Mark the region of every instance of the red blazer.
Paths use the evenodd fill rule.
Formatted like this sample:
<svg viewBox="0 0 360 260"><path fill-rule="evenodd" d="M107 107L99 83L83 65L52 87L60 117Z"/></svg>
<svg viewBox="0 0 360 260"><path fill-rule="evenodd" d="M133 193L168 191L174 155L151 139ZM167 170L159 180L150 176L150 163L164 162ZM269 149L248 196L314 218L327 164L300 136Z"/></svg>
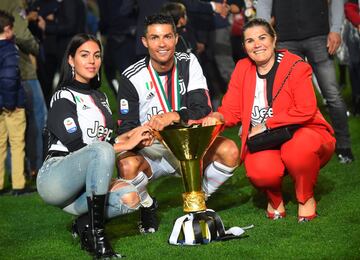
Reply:
<svg viewBox="0 0 360 260"><path fill-rule="evenodd" d="M328 136L327 131L333 134L333 130L329 123L325 120L317 107L317 103L312 81L312 70L309 64L305 62L301 62L296 64L291 74L288 78L273 105L273 117L267 119L266 124L269 129L291 124L299 124L316 130L320 133L324 133L324 136ZM224 116L225 122L225 126L230 127L241 123L242 127L241 142L242 140L241 157L242 161L247 150L246 141L249 133L252 107L255 93L256 71L256 65L248 57L238 62L233 73L226 93L218 110ZM293 63L301 58L285 50L279 50L285 54L277 70L273 86L273 97L275 96Z"/></svg>

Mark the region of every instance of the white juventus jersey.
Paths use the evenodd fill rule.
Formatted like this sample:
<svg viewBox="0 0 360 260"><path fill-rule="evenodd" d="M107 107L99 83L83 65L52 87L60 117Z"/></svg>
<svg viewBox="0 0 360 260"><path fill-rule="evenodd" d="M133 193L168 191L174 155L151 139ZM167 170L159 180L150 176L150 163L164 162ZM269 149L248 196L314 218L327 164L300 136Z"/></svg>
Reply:
<svg viewBox="0 0 360 260"><path fill-rule="evenodd" d="M265 75L260 75L256 72L256 85L255 90L254 101L252 109L251 120L251 125L254 126L263 122L266 122L266 119L273 116L272 107L269 108L270 103L269 102L269 97L272 97L273 81L274 83L275 74L279 64L281 61L284 55L281 53L276 52L275 58L275 62L273 66L269 72Z"/></svg>
<svg viewBox="0 0 360 260"><path fill-rule="evenodd" d="M123 73L120 82L118 94L119 114L120 120L119 133L125 132L137 126L148 122L152 116L166 112L156 89L156 84L159 85L158 79L148 71L153 69L148 57L146 57L126 69ZM201 67L197 59L193 54L179 53L175 53L175 57L178 71L178 75L180 102L178 109L171 109L178 112L181 118L185 122L190 119L198 119L204 117L212 110L209 101L207 84ZM158 75L162 85L167 85L168 75Z"/></svg>
<svg viewBox="0 0 360 260"><path fill-rule="evenodd" d="M58 91L52 96L48 118L48 123L47 127L54 136L51 146L49 150L63 151L67 152L74 151L97 140L102 141L110 141L113 131L113 122L107 98L104 94L96 90L91 89L83 90L76 90L73 88L69 87Z"/></svg>

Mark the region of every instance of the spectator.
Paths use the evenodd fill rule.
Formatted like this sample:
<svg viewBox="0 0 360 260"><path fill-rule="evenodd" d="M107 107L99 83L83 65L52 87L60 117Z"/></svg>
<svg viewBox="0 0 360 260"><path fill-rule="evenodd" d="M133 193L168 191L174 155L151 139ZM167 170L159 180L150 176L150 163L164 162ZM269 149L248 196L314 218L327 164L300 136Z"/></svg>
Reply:
<svg viewBox="0 0 360 260"><path fill-rule="evenodd" d="M4 194L6 191L4 188L5 166L5 160L7 152L8 142L9 140L11 154L12 168L11 172L12 182L12 195L21 195L30 191L25 186L24 166L25 152L25 134L26 122L24 106L24 91L21 84L19 68L19 56L18 51L13 40L14 32L13 34L14 17L5 11L0 10L0 150L0 194Z"/></svg>
<svg viewBox="0 0 360 260"><path fill-rule="evenodd" d="M336 78L335 65L331 55L334 55L341 42L340 30L344 16L344 8L343 1L331 0L304 0L300 1L296 0L259 0L257 4L257 17L264 18L269 22L272 14L275 20L275 26L278 37L278 48L284 48L308 60L312 67L323 96L326 100L336 139L336 152L340 163L350 163L355 159L352 153L346 106L341 95L339 87ZM329 12L330 12L331 21L329 24Z"/></svg>
<svg viewBox="0 0 360 260"><path fill-rule="evenodd" d="M349 0L345 5L345 11L346 19L351 23L346 23L346 36L344 40L349 52L349 71L352 90L352 106L354 115L360 115L360 2L356 0Z"/></svg>
<svg viewBox="0 0 360 260"><path fill-rule="evenodd" d="M56 34L48 34L44 33L42 29L38 25L39 17L43 17L45 20L49 20L54 19L59 7L60 2L56 0L35 0L28 4L27 9L27 18L29 22L29 28L32 33L36 38L39 43L39 53L36 58L37 75L41 85L46 105L48 108L51 98L53 89L52 84L50 77L53 77L54 70L56 70L57 58L56 60L57 52L57 38Z"/></svg>
<svg viewBox="0 0 360 260"><path fill-rule="evenodd" d="M117 73L120 75L127 67L136 61L135 46L135 37L136 17L134 5L134 0L98 0L98 4L100 12L100 31L105 43L104 52L104 71L109 85L116 97L119 85L117 77Z"/></svg>
<svg viewBox="0 0 360 260"><path fill-rule="evenodd" d="M47 13L45 17L39 15L37 24L43 33L44 35L44 40L49 37L51 40L48 44L44 45L45 60L44 65L44 73L45 77L44 85L49 88L48 93L52 93L54 79L55 73L59 70L62 59L68 43L73 36L78 33L85 32L86 18L86 9L83 0L58 0L58 7L51 13Z"/></svg>
<svg viewBox="0 0 360 260"><path fill-rule="evenodd" d="M45 125L47 114L47 110L46 105L40 84L37 78L35 65L36 63L35 59L39 52L39 46L36 40L28 28L28 22L25 16L25 9L22 3L22 0L5 0L0 3L0 6L5 6L6 10L13 14L15 19L14 32L16 36L15 41L19 48L20 60L19 64L20 68L20 74L26 97L26 101L25 105L26 109L26 119L27 123L26 132L26 143L25 147L27 164L26 171L30 177L34 177L41 166L43 161L43 149L42 132Z"/></svg>
<svg viewBox="0 0 360 260"><path fill-rule="evenodd" d="M141 37L143 36L143 28L144 20L146 16L151 15L160 11L161 7L167 2L172 2L169 0L151 0L153 1L145 0L137 0L138 10L138 16L136 30L136 54L138 58L142 58L147 55L147 50L143 45L141 41ZM226 6L221 3L216 3L215 1L185 0L179 0L178 2L184 4L187 9L189 13L192 12L198 14L211 14L218 13L227 14L227 10Z"/></svg>
<svg viewBox="0 0 360 260"><path fill-rule="evenodd" d="M186 11L186 7L181 3L175 2L168 2L170 3L165 3L161 9L161 12L172 17L176 26L177 30L178 37L178 41L176 45L176 52L184 52L189 54L192 53L197 55L196 37L191 27L187 26L188 20Z"/></svg>

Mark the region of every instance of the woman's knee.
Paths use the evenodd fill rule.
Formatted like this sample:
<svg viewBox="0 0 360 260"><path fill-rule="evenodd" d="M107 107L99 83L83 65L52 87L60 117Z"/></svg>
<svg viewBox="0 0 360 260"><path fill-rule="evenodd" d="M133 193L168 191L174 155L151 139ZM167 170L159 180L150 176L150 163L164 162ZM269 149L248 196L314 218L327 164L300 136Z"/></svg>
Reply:
<svg viewBox="0 0 360 260"><path fill-rule="evenodd" d="M120 198L123 204L132 209L137 209L140 204L140 199L139 194L135 191L127 193L126 193Z"/></svg>
<svg viewBox="0 0 360 260"><path fill-rule="evenodd" d="M282 177L283 179L285 169L283 165L272 163L263 163L259 162L250 164L245 161L245 164L246 174L249 179L255 186L259 188L263 188L275 186L279 185L280 182L281 184Z"/></svg>
<svg viewBox="0 0 360 260"><path fill-rule="evenodd" d="M110 193L115 193L117 194L118 202L123 205L131 209L136 209L139 207L140 203L140 198L138 193L135 187L132 185L121 180L116 180L111 184Z"/></svg>

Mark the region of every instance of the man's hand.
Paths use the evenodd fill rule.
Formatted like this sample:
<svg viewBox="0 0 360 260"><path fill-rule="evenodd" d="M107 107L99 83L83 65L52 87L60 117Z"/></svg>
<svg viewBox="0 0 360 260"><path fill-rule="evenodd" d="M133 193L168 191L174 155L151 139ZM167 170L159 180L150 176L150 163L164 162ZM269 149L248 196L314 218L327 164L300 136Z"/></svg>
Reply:
<svg viewBox="0 0 360 260"><path fill-rule="evenodd" d="M127 151L132 149L139 144L141 144L144 146L149 146L153 143L154 137L153 137L151 128L147 126L140 126L130 130L130 131L119 136L115 139L114 149L116 153L117 152Z"/></svg>
<svg viewBox="0 0 360 260"><path fill-rule="evenodd" d="M45 31L46 25L46 21L42 18L44 17L38 16L38 22L37 24L39 28L43 31Z"/></svg>
<svg viewBox="0 0 360 260"><path fill-rule="evenodd" d="M176 112L170 112L162 114L152 116L150 120L147 124L150 127L154 130L159 131L163 130L166 126L173 124L171 123L176 123L180 122L180 115Z"/></svg>
<svg viewBox="0 0 360 260"><path fill-rule="evenodd" d="M329 32L327 39L327 44L328 52L330 55L334 55L339 46L340 46L341 42L341 37L339 33L335 32Z"/></svg>
<svg viewBox="0 0 360 260"><path fill-rule="evenodd" d="M27 19L29 22L36 21L38 18L38 12L36 11L30 11L27 15Z"/></svg>

